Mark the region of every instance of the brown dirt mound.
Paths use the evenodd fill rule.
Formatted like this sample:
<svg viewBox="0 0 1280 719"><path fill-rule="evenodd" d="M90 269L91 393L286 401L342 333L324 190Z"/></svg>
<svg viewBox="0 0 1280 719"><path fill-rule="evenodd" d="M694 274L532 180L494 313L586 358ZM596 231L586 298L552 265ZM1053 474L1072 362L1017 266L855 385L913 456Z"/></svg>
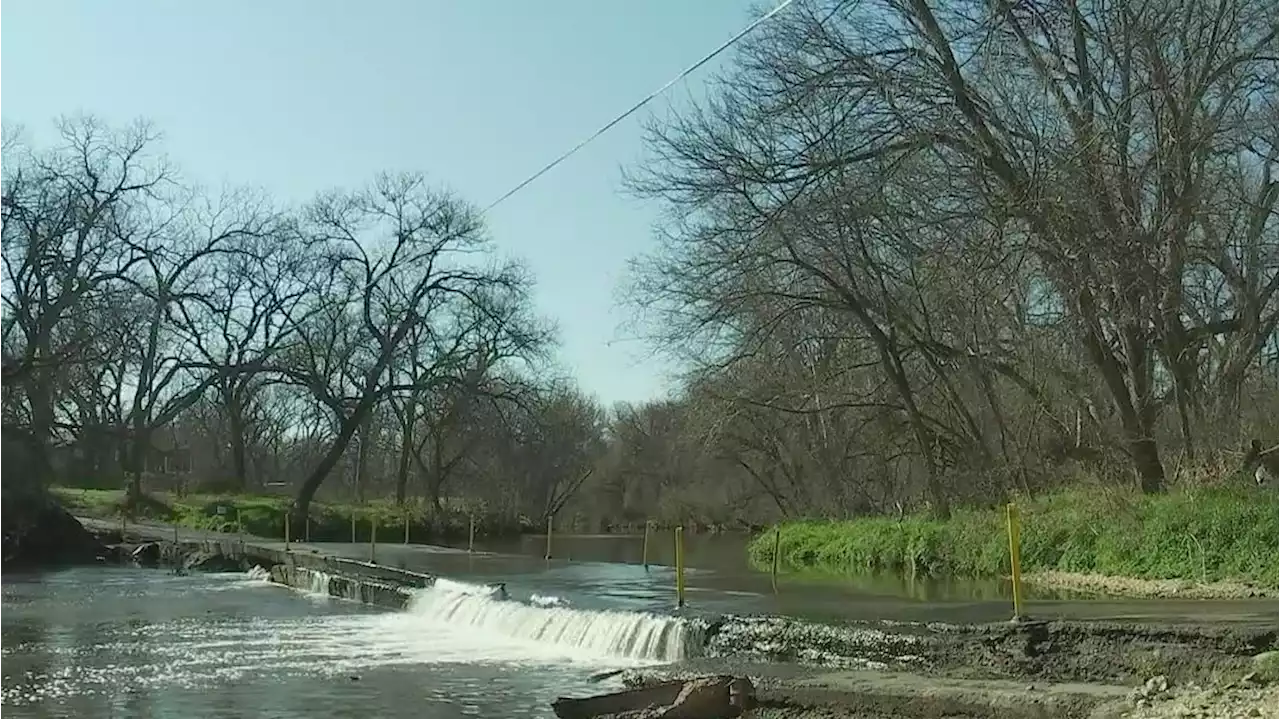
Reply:
<svg viewBox="0 0 1280 719"><path fill-rule="evenodd" d="M106 554L106 548L69 513L49 495L43 492L20 493L6 492L3 498L3 571L40 569L59 566L93 563Z"/></svg>

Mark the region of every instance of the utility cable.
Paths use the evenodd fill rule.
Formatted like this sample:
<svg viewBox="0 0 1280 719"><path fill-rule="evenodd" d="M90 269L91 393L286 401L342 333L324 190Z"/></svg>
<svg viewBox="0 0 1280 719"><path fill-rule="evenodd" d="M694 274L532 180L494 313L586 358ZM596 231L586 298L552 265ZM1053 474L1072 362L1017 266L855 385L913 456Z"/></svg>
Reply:
<svg viewBox="0 0 1280 719"><path fill-rule="evenodd" d="M675 84L695 71L750 33L757 27L770 19L792 4L795 0L784 0L780 4L751 23L738 33L656 90L652 92L630 108L610 121L570 149L504 194L485 208L483 212L486 213L542 176L576 153L588 144L634 113Z"/></svg>

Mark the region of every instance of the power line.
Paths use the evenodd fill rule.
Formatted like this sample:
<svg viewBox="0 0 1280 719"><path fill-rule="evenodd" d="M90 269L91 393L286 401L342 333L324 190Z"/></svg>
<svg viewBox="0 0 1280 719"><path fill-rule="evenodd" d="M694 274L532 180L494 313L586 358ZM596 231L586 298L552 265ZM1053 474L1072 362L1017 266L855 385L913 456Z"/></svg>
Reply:
<svg viewBox="0 0 1280 719"><path fill-rule="evenodd" d="M610 121L566 152L504 194L484 209L486 213L533 182L641 108L675 84L714 58L744 37L760 25L773 17L792 4L795 0L784 0L778 6L754 21L741 31L656 90L652 92L630 108Z"/></svg>

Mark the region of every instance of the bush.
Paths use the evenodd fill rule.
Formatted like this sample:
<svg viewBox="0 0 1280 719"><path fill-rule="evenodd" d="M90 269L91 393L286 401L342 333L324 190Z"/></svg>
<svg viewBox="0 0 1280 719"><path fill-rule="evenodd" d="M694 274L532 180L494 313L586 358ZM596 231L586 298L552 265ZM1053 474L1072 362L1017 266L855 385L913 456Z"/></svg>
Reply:
<svg viewBox="0 0 1280 719"><path fill-rule="evenodd" d="M1078 490L1057 493L1018 504L1022 518L1022 564L1025 571L1053 570L1150 579L1185 579L1203 581L1234 579L1274 588L1277 581L1277 505L1274 493L1239 486L1193 489L1149 496ZM878 517L836 522L799 521L782 524L780 564L788 569L840 573L888 571L971 577L996 577L1008 574L1008 542L1002 509L957 509L948 522L917 515L899 519ZM752 562L762 568L771 564L774 541L772 528L752 541L748 549Z"/></svg>

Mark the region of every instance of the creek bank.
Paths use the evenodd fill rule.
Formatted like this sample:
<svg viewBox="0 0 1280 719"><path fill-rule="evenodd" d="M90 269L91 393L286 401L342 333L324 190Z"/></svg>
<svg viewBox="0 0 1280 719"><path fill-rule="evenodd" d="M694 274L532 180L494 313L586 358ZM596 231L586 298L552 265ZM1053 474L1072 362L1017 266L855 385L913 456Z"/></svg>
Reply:
<svg viewBox="0 0 1280 719"><path fill-rule="evenodd" d="M792 667L780 673L777 665L737 666L738 674L754 685L757 709L750 715L759 719L823 719L855 716L864 719L902 719L910 717L961 719L1161 719L1188 718L1219 719L1251 717L1277 719L1276 683L1245 675L1232 681L1209 684L1171 685L1164 676L1153 677L1138 687L1117 684L1030 682L1023 680L961 680L911 674L864 671L831 672L813 668ZM668 682L677 677L689 681L705 675L689 670L649 669L629 672L623 679L627 687L644 687Z"/></svg>
<svg viewBox="0 0 1280 719"><path fill-rule="evenodd" d="M1040 681L1073 682L1135 683L1160 672L1180 681L1250 671L1254 655L1276 649L1277 633L1275 625L1182 625L1081 621L1028 622L962 625L879 622L820 624L792 618L728 616L710 624L705 654L714 658L818 665L830 668L906 672L964 679L997 679L1013 677Z"/></svg>
<svg viewBox="0 0 1280 719"><path fill-rule="evenodd" d="M1155 496L1100 487L1082 487L1019 501L1023 573L1061 573L1060 578L1086 576L1114 578L1110 591L1149 587L1141 581L1182 580L1203 584L1239 584L1275 594L1280 520L1275 490L1234 485L1177 490ZM791 521L758 535L747 548L752 564L765 570L772 565L775 542L780 538L779 560L782 568L838 576L879 572L934 577L1001 578L1010 573L1005 513L996 507L957 508L946 521L922 514L899 517L872 516L836 521ZM1122 578L1135 578L1139 583L1129 584Z"/></svg>
<svg viewBox="0 0 1280 719"><path fill-rule="evenodd" d="M102 560L108 553L107 548L50 494L36 490L7 489L4 494L2 516L0 522L3 526L3 559L0 571L28 571L95 563Z"/></svg>
<svg viewBox="0 0 1280 719"><path fill-rule="evenodd" d="M819 625L781 617L727 617L711 626L706 657L676 665L624 672L622 680L626 686L644 686L665 681L728 674L748 678L756 688L759 707L753 716L769 719L824 719L828 717L949 717L953 719L1085 719L1254 716L1274 717L1277 655L1275 626L1148 625L1122 622L1032 622L971 625L884 623L842 626ZM1235 683L1221 684L1221 677L1236 677Z"/></svg>
<svg viewBox="0 0 1280 719"><path fill-rule="evenodd" d="M880 719L914 717L947 717L956 719L1068 719L1087 717L1096 706L1121 701L1131 691L1124 686L1054 683L1035 683L1022 680L975 680L949 679L921 674L859 670L835 671L822 668L765 664L736 667L738 674L754 684L758 708L752 716L800 718L851 716ZM691 679L701 675L695 670L648 669L631 672L623 678L626 686L646 686L668 681L674 676Z"/></svg>
<svg viewBox="0 0 1280 719"><path fill-rule="evenodd" d="M1168 599L1222 599L1275 598L1280 594L1275 587L1262 587L1239 581L1200 582L1180 579L1143 579L1053 571L1028 573L1022 577L1028 585L1109 597Z"/></svg>

